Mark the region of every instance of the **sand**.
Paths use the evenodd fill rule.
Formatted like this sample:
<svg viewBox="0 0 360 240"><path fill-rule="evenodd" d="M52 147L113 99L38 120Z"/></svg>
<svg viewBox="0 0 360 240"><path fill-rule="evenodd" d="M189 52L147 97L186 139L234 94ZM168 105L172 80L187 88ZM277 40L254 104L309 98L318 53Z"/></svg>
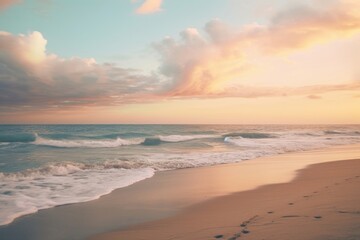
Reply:
<svg viewBox="0 0 360 240"><path fill-rule="evenodd" d="M360 159L360 145L349 145L304 152L279 155L247 161L236 164L227 164L210 167L159 172L154 177L115 191L94 201L68 205L42 210L37 213L22 217L7 226L0 227L0 239L58 240L67 239L123 239L127 240L138 239L214 239L215 235L222 239L230 239L240 234L242 239L321 239L318 234L323 234L327 240L337 236L357 236L349 239L359 239L359 214L360 208L359 189L360 161L337 161L348 159ZM307 168L298 175L296 171L310 165L324 163ZM239 226L244 222L246 227Z"/></svg>
<svg viewBox="0 0 360 240"><path fill-rule="evenodd" d="M123 230L99 235L90 239L97 240L124 239L210 239L277 239L290 239L297 240L314 239L319 240L346 239L350 240L360 239L360 160L350 160L316 164L312 165L301 171L293 181L286 183L267 185L253 190L245 191L213 199L190 207L175 216L156 221L143 224Z"/></svg>
<svg viewBox="0 0 360 240"><path fill-rule="evenodd" d="M257 189L224 196L191 207L176 216L130 228L126 230L109 233L92 238L97 240L118 239L231 239L291 239L296 240L315 239L319 240L324 239L360 239L360 160L349 160L336 162L317 164L303 170L295 180L289 183L268 185Z"/></svg>

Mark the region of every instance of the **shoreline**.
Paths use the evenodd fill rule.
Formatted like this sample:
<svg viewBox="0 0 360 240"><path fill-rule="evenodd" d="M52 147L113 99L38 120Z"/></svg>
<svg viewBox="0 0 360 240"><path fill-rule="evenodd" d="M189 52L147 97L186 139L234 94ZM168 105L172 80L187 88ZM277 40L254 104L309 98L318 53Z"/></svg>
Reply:
<svg viewBox="0 0 360 240"><path fill-rule="evenodd" d="M93 236L102 232L109 232L119 229L126 229L137 225L178 215L190 206L222 196L250 190L265 185L287 182L291 181L296 175L296 171L314 163L334 161L360 157L360 144L339 146L322 149L265 157L233 164L225 164L208 167L193 168L159 172L153 177L124 188L118 189L93 201L59 206L54 208L41 210L37 213L18 218L11 224L0 227L0 236L25 236L29 239L82 239Z"/></svg>
<svg viewBox="0 0 360 240"><path fill-rule="evenodd" d="M191 240L200 239L267 239L272 240L279 239L310 240L349 239L360 239L360 194L358 190L360 186L360 159L354 159L314 164L298 171L297 177L292 182L267 185L251 190L236 193L212 199L202 203L193 205L175 216L131 227L127 229L97 235L88 240L95 240L131 239L131 240L150 239L187 239Z"/></svg>

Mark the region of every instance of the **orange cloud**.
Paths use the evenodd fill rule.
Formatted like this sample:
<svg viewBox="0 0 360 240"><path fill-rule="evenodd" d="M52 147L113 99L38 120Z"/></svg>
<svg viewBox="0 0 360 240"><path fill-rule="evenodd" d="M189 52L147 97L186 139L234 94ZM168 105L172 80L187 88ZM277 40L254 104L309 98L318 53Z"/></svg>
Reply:
<svg viewBox="0 0 360 240"><path fill-rule="evenodd" d="M350 37L360 32L360 2L356 0L340 0L328 6L298 7L278 13L267 26L255 24L245 26L236 32L219 20L214 20L206 24L205 29L208 36L201 36L196 29L186 30L180 33L180 41L168 37L154 46L161 55L162 63L159 71L170 79L168 95L173 96L183 96L222 95L227 88L226 83L230 80L237 79L253 65L253 60L260 56L275 56L281 54L289 54L316 45L343 38Z"/></svg>
<svg viewBox="0 0 360 240"><path fill-rule="evenodd" d="M161 10L161 5L163 0L145 0L142 4L137 10L136 8L136 13L141 14L148 14L156 12Z"/></svg>

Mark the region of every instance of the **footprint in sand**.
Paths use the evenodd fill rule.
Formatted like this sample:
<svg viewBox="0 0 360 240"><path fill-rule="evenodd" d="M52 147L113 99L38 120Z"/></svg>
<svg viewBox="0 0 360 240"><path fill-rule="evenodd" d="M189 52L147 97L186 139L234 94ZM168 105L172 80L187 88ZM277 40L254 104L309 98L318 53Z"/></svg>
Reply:
<svg viewBox="0 0 360 240"><path fill-rule="evenodd" d="M282 218L296 218L301 216L298 215L286 215L282 216Z"/></svg>
<svg viewBox="0 0 360 240"><path fill-rule="evenodd" d="M229 238L227 239L229 240L235 240L239 238L240 238L241 234L242 233L235 233L237 234L233 234L235 235L231 237Z"/></svg>

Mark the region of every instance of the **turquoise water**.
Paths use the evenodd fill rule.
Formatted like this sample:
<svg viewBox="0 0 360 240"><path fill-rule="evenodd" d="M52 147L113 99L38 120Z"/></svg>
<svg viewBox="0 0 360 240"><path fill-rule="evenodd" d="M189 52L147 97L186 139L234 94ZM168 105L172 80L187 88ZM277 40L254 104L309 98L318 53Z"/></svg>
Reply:
<svg viewBox="0 0 360 240"><path fill-rule="evenodd" d="M125 187L139 181L153 176L154 172L172 169L195 167L238 162L264 156L326 147L335 145L350 144L360 142L360 125L312 126L266 125L0 125L0 225L12 222L16 217L42 209L64 204L88 201L108 193L117 188Z"/></svg>

